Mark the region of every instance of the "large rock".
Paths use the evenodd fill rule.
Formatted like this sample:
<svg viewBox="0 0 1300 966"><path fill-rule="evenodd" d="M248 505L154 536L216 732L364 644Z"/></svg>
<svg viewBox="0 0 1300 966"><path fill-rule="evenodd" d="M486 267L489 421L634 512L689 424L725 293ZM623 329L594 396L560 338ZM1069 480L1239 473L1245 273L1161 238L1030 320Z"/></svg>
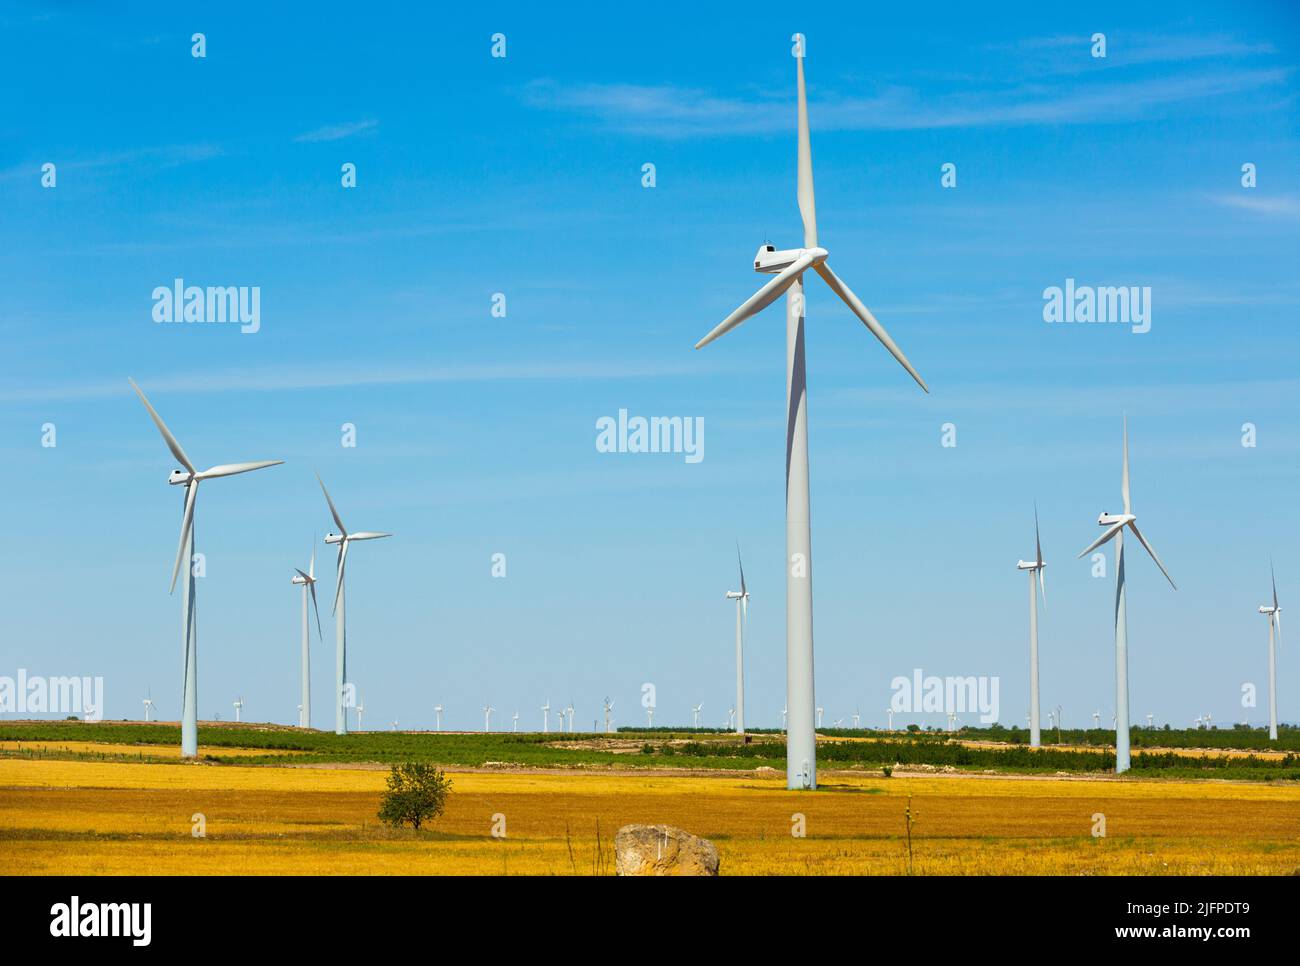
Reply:
<svg viewBox="0 0 1300 966"><path fill-rule="evenodd" d="M617 876L717 876L719 867L718 851L711 842L672 826L631 824L618 829L614 840Z"/></svg>

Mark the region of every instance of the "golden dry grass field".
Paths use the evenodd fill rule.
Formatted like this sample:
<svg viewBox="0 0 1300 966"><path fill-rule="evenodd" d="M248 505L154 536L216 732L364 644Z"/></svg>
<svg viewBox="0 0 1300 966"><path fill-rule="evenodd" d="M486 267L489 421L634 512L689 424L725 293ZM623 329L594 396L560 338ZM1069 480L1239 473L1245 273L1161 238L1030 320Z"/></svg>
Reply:
<svg viewBox="0 0 1300 966"><path fill-rule="evenodd" d="M722 874L905 874L908 870L905 811L910 801L914 817L912 867L915 874L1287 874L1300 868L1300 790L1293 786L1207 782L981 777L872 777L825 774L825 789L813 794L787 792L778 777L452 772L454 787L446 814L424 833L387 830L375 818L386 772L361 768L159 764L0 758L0 863L8 874L586 874L611 871L611 834L629 822L670 823L712 839L720 852ZM206 836L192 837L192 815L205 816ZM795 813L805 816L806 837L791 836ZM504 816L506 837L492 838L493 816ZM1097 813L1105 816L1106 837L1091 835Z"/></svg>

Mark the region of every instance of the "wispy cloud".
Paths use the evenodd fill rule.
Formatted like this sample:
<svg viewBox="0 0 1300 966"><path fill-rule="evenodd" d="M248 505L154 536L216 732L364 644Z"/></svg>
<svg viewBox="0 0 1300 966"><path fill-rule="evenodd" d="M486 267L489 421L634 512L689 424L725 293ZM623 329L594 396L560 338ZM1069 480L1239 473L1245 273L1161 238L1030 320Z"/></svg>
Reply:
<svg viewBox="0 0 1300 966"><path fill-rule="evenodd" d="M1212 195L1210 200L1219 205L1271 217L1289 219L1300 218L1300 197L1291 195L1276 195L1256 194L1257 189L1245 189L1238 193Z"/></svg>
<svg viewBox="0 0 1300 966"><path fill-rule="evenodd" d="M381 363L346 365L273 365L255 369L204 370L155 378L136 377L146 391L163 393L280 392L338 388L468 382L539 381L613 381L697 375L703 371L717 371L717 367L698 363L632 363L622 360L599 360L580 362L536 362L472 363L444 366L406 366ZM119 379L68 383L25 387L9 385L0 390L0 402L81 401L125 395L131 391L124 375Z"/></svg>
<svg viewBox="0 0 1300 966"><path fill-rule="evenodd" d="M20 164L0 171L0 180L38 177L40 172L40 165L48 161L55 163L60 172L77 171L113 170L128 166L134 168L166 168L211 159L222 155L224 149L209 142L145 147L103 154L91 157L73 158L62 157L57 150L39 161Z"/></svg>
<svg viewBox="0 0 1300 966"><path fill-rule="evenodd" d="M955 92L945 97L921 96L916 90L894 85L869 96L847 97L833 94L819 98L813 123L820 130L905 130L1137 121L1174 106L1283 85L1291 73L1282 67L1090 84L1085 88L1047 90L1040 85ZM783 133L790 127L790 98L757 100L714 95L702 90L666 85L595 84L566 86L542 79L527 86L524 97L532 106L589 116L605 126L633 134L668 138Z"/></svg>
<svg viewBox="0 0 1300 966"><path fill-rule="evenodd" d="M339 140L359 135L373 133L378 126L378 120L372 119L357 121L324 126L301 134L293 139L297 142L323 142Z"/></svg>
<svg viewBox="0 0 1300 966"><path fill-rule="evenodd" d="M1011 52L1017 55L1023 68L1030 73L1076 73L1164 63L1184 63L1201 60L1260 57L1277 53L1271 42L1252 43L1224 34L1188 34L1184 35L1107 33L1106 58L1093 58L1091 33L1027 38L1008 43L987 45L985 49L992 52Z"/></svg>

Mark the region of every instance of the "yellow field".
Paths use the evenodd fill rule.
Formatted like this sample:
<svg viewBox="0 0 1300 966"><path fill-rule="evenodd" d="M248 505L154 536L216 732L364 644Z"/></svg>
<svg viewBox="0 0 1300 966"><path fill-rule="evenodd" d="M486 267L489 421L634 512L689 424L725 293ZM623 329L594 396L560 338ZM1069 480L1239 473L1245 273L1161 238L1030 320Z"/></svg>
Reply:
<svg viewBox="0 0 1300 966"><path fill-rule="evenodd" d="M910 795L913 814L913 870L918 874L1290 873L1300 867L1300 788L1254 784L952 777L823 776L827 787L815 794L787 792L780 777L674 777L653 775L456 773L448 811L429 832L389 831L374 818L386 772L351 768L218 766L0 759L0 872L48 874L293 874L587 874L597 870L596 833L599 824L605 872L612 865L611 834L626 822L671 823L714 840L721 856L723 874L904 874L907 870L905 810ZM807 837L791 836L793 814L805 815ZM1095 813L1105 814L1107 837L1092 837ZM490 836L495 815L505 816L506 838ZM206 837L190 835L196 812L206 819Z"/></svg>
<svg viewBox="0 0 1300 966"><path fill-rule="evenodd" d="M34 752L39 754L76 755L136 756L146 758L163 758L178 759L182 756L179 744L133 744L81 741L50 741L0 740L0 752ZM271 753L278 755L293 755L306 753L298 750L284 749L250 748L215 746L199 746L199 758L264 756Z"/></svg>

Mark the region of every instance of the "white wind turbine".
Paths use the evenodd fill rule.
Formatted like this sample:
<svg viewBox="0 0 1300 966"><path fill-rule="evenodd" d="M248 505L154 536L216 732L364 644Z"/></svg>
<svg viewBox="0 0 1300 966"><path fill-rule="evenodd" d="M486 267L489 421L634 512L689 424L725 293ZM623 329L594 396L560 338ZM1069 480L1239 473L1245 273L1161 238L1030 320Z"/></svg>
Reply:
<svg viewBox="0 0 1300 966"><path fill-rule="evenodd" d="M354 709L357 717L357 730L362 731L362 724L364 709L363 699L358 695L358 701Z"/></svg>
<svg viewBox="0 0 1300 966"><path fill-rule="evenodd" d="M824 712L824 708L820 707L816 707L816 727L821 729L822 725Z"/></svg>
<svg viewBox="0 0 1300 966"><path fill-rule="evenodd" d="M790 720L787 737L787 783L789 789L816 788L816 757L811 556L803 276L809 268L816 272L927 393L926 384L870 311L827 264L828 251L818 245L808 114L803 61L805 37L796 34L798 145L797 198L804 229L804 248L777 251L773 245L761 245L754 259L755 271L775 276L695 345L698 350L786 295L787 379L786 501L787 695Z"/></svg>
<svg viewBox="0 0 1300 966"><path fill-rule="evenodd" d="M485 715L485 723L484 732L490 732L490 720L491 714L495 709L489 705L484 706L482 709Z"/></svg>
<svg viewBox="0 0 1300 966"><path fill-rule="evenodd" d="M788 706L784 707L783 708L781 713L782 717L782 731L788 730L787 729Z"/></svg>
<svg viewBox="0 0 1300 966"><path fill-rule="evenodd" d="M894 713L892 707L888 707L886 711L888 718L888 729L891 733L893 730L893 715Z"/></svg>
<svg viewBox="0 0 1300 966"><path fill-rule="evenodd" d="M1030 711L1030 747L1041 746L1038 644L1038 594L1042 592L1045 609L1046 603L1043 571L1045 567L1041 549L1037 509L1035 504L1035 524L1036 556L1033 561L1018 560L1017 568L1029 573L1030 679L1031 706Z"/></svg>
<svg viewBox="0 0 1300 966"><path fill-rule="evenodd" d="M611 714L614 704L607 696L603 702L604 716L604 729L607 734L611 732Z"/></svg>
<svg viewBox="0 0 1300 966"><path fill-rule="evenodd" d="M571 701L564 710L568 720L568 725L567 730L569 734L573 734L573 725L575 709Z"/></svg>
<svg viewBox="0 0 1300 966"><path fill-rule="evenodd" d="M735 729L737 733L745 733L744 714L744 673L743 650L744 630L747 623L747 604L749 597L746 585L739 547L737 544L737 552L740 581L740 590L725 593L726 600L736 600L736 687L737 691Z"/></svg>
<svg viewBox="0 0 1300 966"><path fill-rule="evenodd" d="M544 717L543 726L543 734L549 733L549 714L551 706L548 699L541 709L543 712Z"/></svg>
<svg viewBox="0 0 1300 966"><path fill-rule="evenodd" d="M291 579L291 584L302 586L301 657L301 700L299 720L300 727L310 728L311 709L310 692L310 672L308 595L315 610L319 639L323 641L315 585L317 581L314 575L314 536L308 572L304 572L295 568L295 575Z"/></svg>
<svg viewBox="0 0 1300 966"><path fill-rule="evenodd" d="M143 699L144 713L144 720L147 724L151 719L151 712L154 706L151 696L147 696Z"/></svg>
<svg viewBox="0 0 1300 966"><path fill-rule="evenodd" d="M1274 741L1278 738L1276 691L1276 650L1281 638L1280 621L1280 607L1277 596L1275 574L1270 563L1270 571L1272 583L1272 604L1259 607L1259 612L1268 616L1269 622L1269 644L1268 657L1269 679L1269 739Z"/></svg>
<svg viewBox="0 0 1300 966"><path fill-rule="evenodd" d="M1154 715L1149 712L1146 716L1147 724L1148 728L1151 728L1153 724Z"/></svg>
<svg viewBox="0 0 1300 966"><path fill-rule="evenodd" d="M734 707L728 709L727 726L729 730L734 728L736 714L736 710Z"/></svg>
<svg viewBox="0 0 1300 966"><path fill-rule="evenodd" d="M345 566L348 549L353 541L378 539L391 536L391 533L361 531L348 533L319 474L316 474L339 532L326 534L324 543L338 545L336 594L334 602L334 611L336 619L336 734L347 734L345 699L346 669L345 574Z"/></svg>
<svg viewBox="0 0 1300 966"><path fill-rule="evenodd" d="M179 443L137 385L129 379L131 385L146 408L172 454L184 468L173 470L168 479L169 485L184 485L185 499L178 550L174 566L169 593L174 592L182 561L186 561L182 608L183 642L183 692L181 722L181 755L190 759L198 755L196 586L192 563L195 550L194 525L195 505L199 484L205 480L235 475L279 464L282 460L261 461L218 465L201 472L197 471Z"/></svg>
<svg viewBox="0 0 1300 966"><path fill-rule="evenodd" d="M856 709L852 716L854 730L860 728L860 714Z"/></svg>
<svg viewBox="0 0 1300 966"><path fill-rule="evenodd" d="M444 709L442 705L440 704L435 706L435 711L436 718L435 731L441 731L442 715Z"/></svg>
<svg viewBox="0 0 1300 966"><path fill-rule="evenodd" d="M693 707L692 711L693 715L693 728L698 729L700 717L702 710L702 703Z"/></svg>
<svg viewBox="0 0 1300 966"><path fill-rule="evenodd" d="M512 731L517 733L518 729L518 722L520 715L518 711L515 711L512 718L513 724Z"/></svg>
<svg viewBox="0 0 1300 966"><path fill-rule="evenodd" d="M235 721L238 723L241 719L241 711L244 704L242 697L239 697L232 703L235 710Z"/></svg>
<svg viewBox="0 0 1300 966"><path fill-rule="evenodd" d="M650 728L653 728L653 719L654 709L653 705L646 707L648 718L648 724Z"/></svg>
<svg viewBox="0 0 1300 966"><path fill-rule="evenodd" d="M1106 527L1102 535L1079 554L1080 559L1113 538L1116 544L1116 560L1117 588L1115 600L1116 684L1116 774L1129 770L1131 763L1129 732L1130 721L1129 704L1125 573L1123 547L1123 530L1128 527L1175 590L1176 586L1153 549L1136 526L1136 518L1131 508L1127 426L1126 417L1124 421L1122 487L1123 513L1117 515L1104 512L1098 517L1098 525Z"/></svg>

